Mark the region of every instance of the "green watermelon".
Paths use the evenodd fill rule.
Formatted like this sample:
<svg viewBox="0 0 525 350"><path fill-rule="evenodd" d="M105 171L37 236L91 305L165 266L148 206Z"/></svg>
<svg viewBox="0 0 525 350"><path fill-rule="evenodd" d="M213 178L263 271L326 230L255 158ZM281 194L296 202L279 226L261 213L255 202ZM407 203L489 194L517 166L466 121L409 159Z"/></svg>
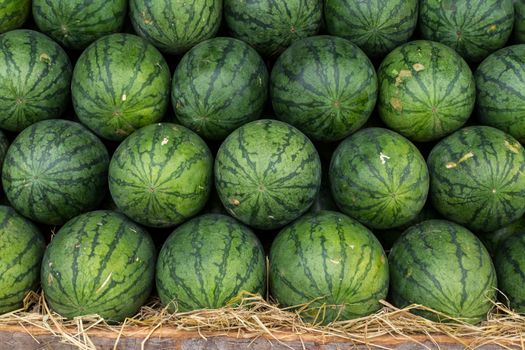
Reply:
<svg viewBox="0 0 525 350"><path fill-rule="evenodd" d="M109 321L120 321L135 314L149 296L154 284L154 274L156 253L154 244L147 232L121 214L102 210L83 214L67 222L56 234L47 248L42 262L41 283L47 301L52 309L66 318L96 314Z"/></svg>
<svg viewBox="0 0 525 350"><path fill-rule="evenodd" d="M441 0L420 0L419 22L422 36L426 39L440 42L454 49L467 61L473 63L479 62L491 53L504 46L513 31L514 13L513 0L493 0L471 1Z"/></svg>
<svg viewBox="0 0 525 350"><path fill-rule="evenodd" d="M493 231L503 227L516 220L525 213L525 151L520 143L511 136L491 127L483 126L472 126L460 130L439 142L432 150L427 160L431 177L430 192L433 205L444 217L463 225L475 231Z"/></svg>
<svg viewBox="0 0 525 350"><path fill-rule="evenodd" d="M220 140L224 138L241 125L259 118L263 110L267 98L268 84L268 72L265 64L257 52L244 42L231 38L214 38L199 44L186 53L176 68L173 79L172 92L172 101L175 113L180 123L194 131L204 138Z"/></svg>
<svg viewBox="0 0 525 350"><path fill-rule="evenodd" d="M364 125L374 109L377 96L377 77L373 65L363 52L355 45L344 39L331 36L316 36L297 41L280 56L273 68L271 75L271 97L274 110L278 118L293 125L313 139L324 141L334 141L344 138Z"/></svg>
<svg viewBox="0 0 525 350"><path fill-rule="evenodd" d="M209 196L212 183L212 175L213 159L209 148L200 137L185 127L169 123L159 123L144 127L136 131L122 142L114 153L110 163L109 172L109 189L116 206L125 214L135 221L148 226L157 227L168 227L179 224L196 214L204 207Z"/></svg>
<svg viewBox="0 0 525 350"><path fill-rule="evenodd" d="M2 33L21 27L24 23L28 17L30 11L31 5L31 0L0 0L0 33Z"/></svg>
<svg viewBox="0 0 525 350"><path fill-rule="evenodd" d="M371 228L384 229L400 226L415 218L422 209L426 201L429 188L429 174L425 160L417 148L408 140L395 132L381 128L369 128L358 131L343 141L334 153L330 167L330 179L332 194L341 211Z"/></svg>
<svg viewBox="0 0 525 350"><path fill-rule="evenodd" d="M7 151L2 172L2 183L8 200L16 210L28 218L45 224L60 225L73 217L96 207L102 200L106 191L109 156L104 144L93 134L79 123L63 120L46 120L34 124L22 131L15 139Z"/></svg>
<svg viewBox="0 0 525 350"><path fill-rule="evenodd" d="M494 264L496 269L499 289L508 300L511 308L520 314L525 314L525 257L524 253L525 249L525 230L510 236L505 239L498 245L494 259Z"/></svg>
<svg viewBox="0 0 525 350"><path fill-rule="evenodd" d="M152 45L142 38L128 34L112 34L98 40L86 49L80 57L74 69L71 89L74 109L80 121L100 136L112 140L120 141L140 127L160 121L166 112L169 102L170 76L169 68L161 53Z"/></svg>
<svg viewBox="0 0 525 350"><path fill-rule="evenodd" d="M389 255L390 271L390 291L394 306L403 307L413 304L420 304L447 315L443 316L424 310L413 310L413 312L427 318L438 321L448 321L452 318L475 324L484 320L491 309L496 295L496 274L489 254L481 242L468 230L454 223L443 220L429 220L409 228L393 246Z"/></svg>
<svg viewBox="0 0 525 350"><path fill-rule="evenodd" d="M271 247L269 259L270 269L270 284L271 292L281 306L294 306L312 302L302 315L308 321L326 323L336 320L343 320L366 316L380 309L379 300L386 298L389 280L387 258L379 242L369 230L354 220L340 213L328 211L323 211L313 214L308 214L283 229L275 239Z"/></svg>
<svg viewBox="0 0 525 350"><path fill-rule="evenodd" d="M164 244L159 254L156 272L157 289L162 303L172 312L176 311L183 312L198 309L214 309L226 306L239 296L243 292L263 295L265 291L266 275L266 264L264 251L262 245L252 231L229 216L217 214L206 214L193 219L179 227L172 233Z"/></svg>
<svg viewBox="0 0 525 350"><path fill-rule="evenodd" d="M68 104L72 67L68 56L60 46L43 34L29 30L15 30L0 35L0 95L0 128L17 132L38 121L48 119L60 117Z"/></svg>
<svg viewBox="0 0 525 350"><path fill-rule="evenodd" d="M525 0L514 0L514 8L515 12L514 25L514 34L513 32L514 41L518 43L525 43Z"/></svg>
<svg viewBox="0 0 525 350"><path fill-rule="evenodd" d="M172 54L182 54L200 42L215 36L220 26L222 15L222 0L195 0L191 1L169 0L130 0L130 15L133 27L138 34L146 39L162 51Z"/></svg>
<svg viewBox="0 0 525 350"><path fill-rule="evenodd" d="M370 57L382 57L398 46L408 41L416 27L418 15L418 0L367 0L363 1L345 0L326 0L324 3L326 27L330 34L346 38L357 45Z"/></svg>
<svg viewBox="0 0 525 350"><path fill-rule="evenodd" d="M322 2L317 0L253 0L249 1L225 0L224 5L224 13L225 21L232 35L248 43L265 56L273 56L281 53L296 40L315 35L321 27L322 15Z"/></svg>
<svg viewBox="0 0 525 350"><path fill-rule="evenodd" d="M517 220L506 226L495 231L489 232L480 232L478 235L481 240L485 245L490 254L494 256L498 250L500 243L504 241L509 237L513 235L518 234L525 233L525 216L522 216Z"/></svg>
<svg viewBox="0 0 525 350"><path fill-rule="evenodd" d="M458 54L448 47L442 44L429 41L419 40L402 45L391 52L382 62L378 72L379 82L379 100L378 109L381 118L389 128L414 141L429 141L436 140L451 133L462 126L470 116L474 108L476 94L474 77L468 65Z"/></svg>
<svg viewBox="0 0 525 350"><path fill-rule="evenodd" d="M10 207L1 205L0 208L0 254L2 258L0 260L0 274L2 277L0 285L0 315L22 307L23 301L26 293L37 288L39 281L41 263L45 248L45 243L44 238L36 226L26 219L17 213Z"/></svg>
<svg viewBox="0 0 525 350"><path fill-rule="evenodd" d="M43 33L47 34L66 48L79 50L84 48L97 39L106 35L120 31L123 26L127 11L127 0L33 0L33 16L37 26Z"/></svg>
<svg viewBox="0 0 525 350"><path fill-rule="evenodd" d="M267 119L263 119L249 123L239 128L229 135L219 148L215 162L215 184L221 201L231 215L248 225L267 230L281 227L302 215L312 205L319 190L321 179L321 165L318 153L310 140L297 129L283 122Z"/></svg>

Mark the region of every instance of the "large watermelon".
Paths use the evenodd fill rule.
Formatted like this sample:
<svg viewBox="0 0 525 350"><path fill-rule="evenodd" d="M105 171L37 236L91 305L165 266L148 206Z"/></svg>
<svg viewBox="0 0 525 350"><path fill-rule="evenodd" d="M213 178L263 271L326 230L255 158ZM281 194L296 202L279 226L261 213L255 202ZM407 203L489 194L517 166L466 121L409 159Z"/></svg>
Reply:
<svg viewBox="0 0 525 350"><path fill-rule="evenodd" d="M514 3L515 14L514 23L514 41L518 43L525 43L525 0L515 0Z"/></svg>
<svg viewBox="0 0 525 350"><path fill-rule="evenodd" d="M318 36L304 39L296 42L282 54L274 65L271 76L271 95L274 111L280 119L295 126L313 139L325 141L335 141L343 138L360 128L367 120L374 108L377 96L377 77L373 65L362 51L355 45L344 39L331 36Z"/></svg>
<svg viewBox="0 0 525 350"><path fill-rule="evenodd" d="M0 35L0 85L0 128L12 131L20 131L37 121L60 117L68 104L72 67L68 56L60 46L43 34L29 30L16 30Z"/></svg>
<svg viewBox="0 0 525 350"><path fill-rule="evenodd" d="M45 242L43 236L35 225L17 213L10 207L0 205L0 276L2 276L0 283L0 314L12 311L21 307L24 298L27 292L35 289L38 285L39 281L41 261L45 248Z"/></svg>
<svg viewBox="0 0 525 350"><path fill-rule="evenodd" d="M138 34L145 38L162 51L172 54L182 54L198 43L214 36L219 28L222 16L222 0L195 0L191 1L171 0L130 0L130 15L133 27Z"/></svg>
<svg viewBox="0 0 525 350"><path fill-rule="evenodd" d="M210 139L224 139L227 135L240 126L258 118L262 112L267 98L268 84L268 72L264 62L254 49L242 41L231 38L214 38L198 44L183 57L176 69L173 78L172 101L176 116L181 124L191 129L203 137Z"/></svg>
<svg viewBox="0 0 525 350"><path fill-rule="evenodd" d="M264 294L266 281L266 264L264 251L262 246L252 231L229 216L217 214L208 214L193 219L179 227L173 232L164 244L158 258L156 274L157 288L162 303L168 306L169 310L182 312L197 309L212 309L224 307L244 292Z"/></svg>
<svg viewBox="0 0 525 350"><path fill-rule="evenodd" d="M113 34L98 40L83 52L74 69L71 89L75 111L81 122L87 126L100 136L112 140L121 140L138 128L161 120L167 109L169 102L170 76L169 68L161 53L152 45L142 38L128 34Z"/></svg>
<svg viewBox="0 0 525 350"><path fill-rule="evenodd" d="M127 12L127 0L55 0L51 1L47 0L33 0L33 16L37 26L42 32L47 34L65 47L73 49L85 49L90 43L103 36L120 31L123 25Z"/></svg>
<svg viewBox="0 0 525 350"><path fill-rule="evenodd" d="M272 245L269 258L270 268L270 286L272 294L282 306L293 306L313 302L303 314L306 320L325 323L338 319L342 320L369 315L381 308L379 300L386 298L389 280L387 259L380 243L369 230L354 220L340 213L328 211L322 211L315 214L308 214L283 229L275 239Z"/></svg>
<svg viewBox="0 0 525 350"><path fill-rule="evenodd" d="M315 35L321 27L322 15L322 3L318 0L255 0L249 1L225 0L224 6L225 21L232 35L248 43L265 56L278 55L296 40Z"/></svg>
<svg viewBox="0 0 525 350"><path fill-rule="evenodd" d="M41 283L47 301L53 310L67 318L85 315L97 314L109 321L119 321L136 313L146 300L154 286L155 247L148 233L121 214L109 211L94 211L79 216L67 222L56 234L47 248L42 262Z"/></svg>
<svg viewBox="0 0 525 350"><path fill-rule="evenodd" d="M440 42L455 49L459 54L469 62L478 63L492 52L504 46L512 32L514 19L513 0L481 0L477 1L437 0L420 0L419 22L423 38Z"/></svg>
<svg viewBox="0 0 525 350"><path fill-rule="evenodd" d="M429 41L419 40L402 45L391 52L382 62L378 72L379 80L379 115L388 127L415 141L429 141L438 139L454 131L462 126L470 116L474 108L476 91L474 77L467 63L455 52L445 45Z"/></svg>
<svg viewBox="0 0 525 350"><path fill-rule="evenodd" d="M416 217L425 204L429 188L429 175L425 160L417 148L408 140L395 132L381 128L368 128L357 132L343 141L334 153L330 167L330 182L333 196L340 209L345 213L369 227L381 229L391 228L405 224Z"/></svg>
<svg viewBox="0 0 525 350"><path fill-rule="evenodd" d="M442 213L445 218L466 226L475 231L492 231L500 228L516 220L525 213L525 151L520 143L511 136L491 127L483 126L472 126L460 130L439 142L432 150L427 160L431 177L431 184L430 189L432 202L436 209Z"/></svg>
<svg viewBox="0 0 525 350"><path fill-rule="evenodd" d="M60 225L73 217L96 207L102 200L106 191L109 156L104 144L93 134L83 126L75 122L63 120L46 120L34 124L20 133L8 149L2 171L2 182L7 198L14 208L28 218L46 224Z"/></svg>
<svg viewBox="0 0 525 350"><path fill-rule="evenodd" d="M494 259L494 263L497 273L499 290L503 293L510 303L510 307L519 313L525 314L525 236L525 231L510 236L501 242L498 246Z"/></svg>
<svg viewBox="0 0 525 350"><path fill-rule="evenodd" d="M20 27L24 24L30 12L31 4L31 0L0 0L0 34Z"/></svg>
<svg viewBox="0 0 525 350"><path fill-rule="evenodd" d="M109 187L113 200L120 210L134 220L144 225L156 227L169 227L180 223L199 212L205 205L209 195L212 182L213 159L209 148L200 137L185 127L169 123L158 123L141 128L124 140L119 146L112 157L109 170Z"/></svg>
<svg viewBox="0 0 525 350"><path fill-rule="evenodd" d="M363 1L347 0L326 0L324 3L326 27L330 34L346 38L356 44L370 57L381 57L387 54L396 47L408 41L415 30L418 16L418 0L367 0Z"/></svg>
<svg viewBox="0 0 525 350"><path fill-rule="evenodd" d="M260 229L272 229L280 227L299 217L311 206L319 190L321 179L321 166L319 156L312 142L297 129L280 121L265 119L249 123L239 128L229 135L220 147L215 162L215 184L221 200L229 213L244 223Z"/></svg>

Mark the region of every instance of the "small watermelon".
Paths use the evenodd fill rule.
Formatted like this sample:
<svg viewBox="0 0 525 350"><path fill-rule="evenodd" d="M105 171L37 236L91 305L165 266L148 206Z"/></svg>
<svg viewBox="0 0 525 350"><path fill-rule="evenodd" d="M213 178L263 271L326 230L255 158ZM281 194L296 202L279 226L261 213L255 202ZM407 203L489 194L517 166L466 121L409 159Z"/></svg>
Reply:
<svg viewBox="0 0 525 350"><path fill-rule="evenodd" d="M514 41L521 44L525 42L525 0L514 0L515 17L514 22L514 31L513 38L514 36Z"/></svg>
<svg viewBox="0 0 525 350"><path fill-rule="evenodd" d="M24 24L30 12L31 4L31 0L0 0L0 34L20 27Z"/></svg>
<svg viewBox="0 0 525 350"><path fill-rule="evenodd" d="M508 225L507 225L502 228L495 231L489 232L482 232L478 233L478 236L485 245L491 256L494 256L498 250L498 246L509 237L515 234L525 233L525 216L522 216L517 220Z"/></svg>
<svg viewBox="0 0 525 350"><path fill-rule="evenodd" d="M0 128L17 132L40 120L60 117L68 104L72 67L68 56L60 46L43 34L29 30L16 30L0 35L0 88Z"/></svg>
<svg viewBox="0 0 525 350"><path fill-rule="evenodd" d="M495 128L484 126L471 126L460 130L439 142L432 150L427 160L431 177L430 189L432 202L436 209L446 218L463 225L475 231L494 231L507 225L521 217L525 212L525 151L519 142L511 136Z"/></svg>
<svg viewBox="0 0 525 350"><path fill-rule="evenodd" d="M512 309L521 314L525 314L525 257L524 253L525 249L525 230L510 236L503 240L497 247L494 259L494 264L496 269L499 289L508 300Z"/></svg>

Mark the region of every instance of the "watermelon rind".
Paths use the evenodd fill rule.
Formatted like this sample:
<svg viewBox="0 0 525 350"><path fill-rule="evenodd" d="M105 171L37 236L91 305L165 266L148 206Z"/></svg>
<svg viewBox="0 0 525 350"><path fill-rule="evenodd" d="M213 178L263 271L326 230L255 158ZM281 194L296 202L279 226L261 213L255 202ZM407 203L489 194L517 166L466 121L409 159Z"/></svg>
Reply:
<svg viewBox="0 0 525 350"><path fill-rule="evenodd" d="M31 0L0 0L0 34L12 30L16 29L22 26L26 21L29 15L31 7Z"/></svg>
<svg viewBox="0 0 525 350"><path fill-rule="evenodd" d="M510 308L521 314L525 314L525 283L525 257L523 253L525 250L525 231L520 232L510 236L505 239L498 245L494 259L494 263L497 273L499 289L503 295L502 300L509 304Z"/></svg>

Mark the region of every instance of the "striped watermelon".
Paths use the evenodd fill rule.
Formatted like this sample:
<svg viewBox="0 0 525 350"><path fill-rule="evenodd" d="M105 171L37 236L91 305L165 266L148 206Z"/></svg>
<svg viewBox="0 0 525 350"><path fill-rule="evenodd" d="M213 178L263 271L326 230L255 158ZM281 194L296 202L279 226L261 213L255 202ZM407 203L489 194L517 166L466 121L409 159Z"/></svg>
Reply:
<svg viewBox="0 0 525 350"><path fill-rule="evenodd" d="M223 139L239 126L256 119L261 115L267 98L268 82L268 72L264 62L254 49L243 42L232 38L214 38L201 43L190 50L182 59L174 72L172 91L172 100L176 116L181 124L191 129L203 137L210 139Z"/></svg>
<svg viewBox="0 0 525 350"><path fill-rule="evenodd" d="M80 120L84 124L100 136L112 140L120 141L135 130L143 126L160 121L166 112L169 102L170 70L161 53L152 45L142 38L128 34L112 34L97 41L83 52L74 69L71 89L72 93L74 109Z"/></svg>
<svg viewBox="0 0 525 350"><path fill-rule="evenodd" d="M398 46L408 41L416 27L418 15L418 0L373 0L363 1L341 0L326 0L324 3L326 27L330 34L346 38L357 45L370 57L382 57Z"/></svg>
<svg viewBox="0 0 525 350"><path fill-rule="evenodd" d="M0 34L20 27L24 24L29 14L31 6L31 0L0 0Z"/></svg>
<svg viewBox="0 0 525 350"><path fill-rule="evenodd" d="M78 123L64 120L46 120L34 124L20 133L12 143L7 152L2 171L2 182L7 198L14 208L28 218L46 224L60 225L73 217L96 207L101 201L106 191L109 156L104 144L91 132Z"/></svg>
<svg viewBox="0 0 525 350"><path fill-rule="evenodd" d="M321 166L319 156L314 146L307 137L295 128L283 122L267 119L247 123L230 134L219 148L215 162L215 184L220 198L229 213L244 223L260 229L272 229L281 227L302 215L312 205L320 187L321 177Z"/></svg>
<svg viewBox="0 0 525 350"><path fill-rule="evenodd" d="M308 321L327 323L337 319L344 320L368 315L380 309L379 300L386 298L389 278L387 258L379 242L369 230L354 220L340 213L328 211L324 211L314 214L308 214L283 229L275 239L271 247L269 259L270 269L270 284L271 292L281 306L294 306L314 301L302 315Z"/></svg>
<svg viewBox="0 0 525 350"><path fill-rule="evenodd" d="M280 119L295 126L313 139L324 141L335 141L343 138L360 128L367 120L375 106L377 94L377 77L373 65L359 48L347 40L331 36L319 36L303 39L296 42L282 54L274 65L271 76L271 95L274 111Z"/></svg>
<svg viewBox="0 0 525 350"><path fill-rule="evenodd" d="M130 0L130 15L133 27L138 34L146 39L162 51L172 54L182 54L198 43L215 36L220 26L222 14L222 0L195 0L191 1L169 0Z"/></svg>
<svg viewBox="0 0 525 350"><path fill-rule="evenodd" d="M489 232L480 232L478 235L481 240L485 245L491 256L494 256L498 250L499 245L508 238L514 234L525 233L525 216L522 217L508 225L507 225L502 228L495 231Z"/></svg>
<svg viewBox="0 0 525 350"><path fill-rule="evenodd" d="M446 218L466 226L475 231L494 231L516 220L525 213L525 151L519 142L509 135L499 130L485 126L472 126L460 130L439 142L432 150L427 160L431 177L430 189L432 202L436 209Z"/></svg>
<svg viewBox="0 0 525 350"><path fill-rule="evenodd" d="M250 1L224 0L224 11L225 21L232 35L248 43L265 56L273 56L281 53L296 40L314 35L320 30L322 18L322 2L317 0L254 0Z"/></svg>
<svg viewBox="0 0 525 350"><path fill-rule="evenodd" d="M172 233L164 244L159 254L156 272L157 289L162 303L168 306L169 310L182 312L197 309L214 309L223 307L229 304L243 292L264 295L266 279L266 265L263 247L252 231L232 218L224 215L216 214L206 214L193 219L179 227Z"/></svg>
<svg viewBox="0 0 525 350"><path fill-rule="evenodd" d="M499 290L503 293L510 303L510 307L520 314L525 314L525 257L524 253L525 249L525 230L510 236L504 240L499 244L494 258L494 262L497 274Z"/></svg>
<svg viewBox="0 0 525 350"><path fill-rule="evenodd" d="M48 35L65 47L71 49L83 49L97 39L106 35L120 31L123 26L127 11L127 0L33 0L33 16L37 26L44 33Z"/></svg>
<svg viewBox="0 0 525 350"><path fill-rule="evenodd" d="M0 315L22 307L23 300L27 292L35 289L38 285L39 281L41 261L45 248L45 243L44 238L36 226L26 219L17 213L10 207L1 205L0 208L0 254L2 258L0 260L0 274L2 277L0 281Z"/></svg>
<svg viewBox="0 0 525 350"><path fill-rule="evenodd" d="M513 0L454 1L450 0L421 0L419 18L420 27L423 38L440 42L455 49L467 62L478 63L492 52L504 46L512 32L514 19Z"/></svg>
<svg viewBox="0 0 525 350"><path fill-rule="evenodd" d="M210 150L200 137L185 127L169 123L158 123L141 128L124 140L119 146L112 157L109 169L109 188L113 199L117 207L125 214L135 221L148 226L157 227L167 227L179 224L200 211L204 206L209 196L212 180L213 159Z"/></svg>
<svg viewBox="0 0 525 350"><path fill-rule="evenodd" d="M514 0L514 8L515 12L514 25L514 32L513 36L515 42L520 43L525 43L525 0Z"/></svg>
<svg viewBox="0 0 525 350"><path fill-rule="evenodd" d="M41 283L47 301L53 310L67 318L72 318L77 316L97 314L109 321L120 321L135 314L149 296L154 284L155 254L155 247L148 233L121 214L102 210L83 214L67 222L56 234L47 248L42 262Z"/></svg>
<svg viewBox="0 0 525 350"><path fill-rule="evenodd" d="M461 226L445 220L429 220L409 228L394 245L389 255L390 271L390 292L395 306L402 307L412 304L420 304L447 315L446 317L422 310L413 310L419 315L438 321L449 321L448 317L475 324L485 319L495 300L496 292L496 274L489 254L481 242L469 231Z"/></svg>
<svg viewBox="0 0 525 350"><path fill-rule="evenodd" d="M379 80L379 115L388 127L414 141L427 141L436 140L454 131L462 126L470 116L474 108L476 94L474 77L468 65L460 56L447 46L434 42L421 40L411 42L395 49L382 62L378 72Z"/></svg>
<svg viewBox="0 0 525 350"><path fill-rule="evenodd" d="M358 131L343 141L334 153L330 167L330 179L332 194L341 211L371 228L382 229L392 228L405 224L416 217L423 207L426 201L429 188L429 174L425 160L419 151L412 143L402 136L392 131L381 128L369 128Z"/></svg>
<svg viewBox="0 0 525 350"><path fill-rule="evenodd" d="M43 34L29 30L16 30L0 35L0 95L0 128L12 131L20 131L37 121L60 117L68 104L72 67L68 56L60 46Z"/></svg>

